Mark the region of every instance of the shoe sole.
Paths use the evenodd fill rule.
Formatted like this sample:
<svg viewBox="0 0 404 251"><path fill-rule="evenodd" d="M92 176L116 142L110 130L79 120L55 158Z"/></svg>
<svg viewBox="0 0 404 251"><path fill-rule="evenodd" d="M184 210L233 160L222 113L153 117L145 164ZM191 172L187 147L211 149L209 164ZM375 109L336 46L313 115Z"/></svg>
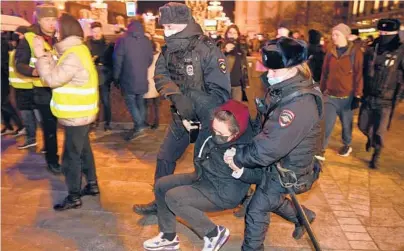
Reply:
<svg viewBox="0 0 404 251"><path fill-rule="evenodd" d="M54 211L59 212L60 212L72 209L78 209L82 207L82 205L78 205L80 206L76 206L64 209L59 209L59 210L54 208Z"/></svg>
<svg viewBox="0 0 404 251"><path fill-rule="evenodd" d="M352 148L349 148L348 152L344 154L339 154L338 152L338 155L343 157L347 157L351 154L352 150Z"/></svg>
<svg viewBox="0 0 404 251"><path fill-rule="evenodd" d="M224 246L227 241L228 241L230 237L230 233L229 229L226 228L223 238L217 245L213 250L213 251L217 251L221 249L220 248Z"/></svg>
<svg viewBox="0 0 404 251"><path fill-rule="evenodd" d="M158 247L156 248L150 247L144 247L144 250L149 251L179 251L180 249L180 244L178 243L177 245L173 246L169 247L171 246Z"/></svg>
<svg viewBox="0 0 404 251"><path fill-rule="evenodd" d="M30 144L22 147L17 147L17 149L21 150L36 146L37 146L37 143L32 143L34 144Z"/></svg>
<svg viewBox="0 0 404 251"><path fill-rule="evenodd" d="M327 159L323 156L315 155L314 157L319 160L321 161L325 161Z"/></svg>

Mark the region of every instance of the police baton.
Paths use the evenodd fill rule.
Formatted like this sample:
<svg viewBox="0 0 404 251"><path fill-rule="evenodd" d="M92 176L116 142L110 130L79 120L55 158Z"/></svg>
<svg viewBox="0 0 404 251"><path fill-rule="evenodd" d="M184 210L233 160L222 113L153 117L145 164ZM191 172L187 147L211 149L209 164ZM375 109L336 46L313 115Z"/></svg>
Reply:
<svg viewBox="0 0 404 251"><path fill-rule="evenodd" d="M294 181L286 183L281 180L281 184L287 191L290 196L295 207L297 211L297 213L303 224L309 236L316 251L321 251L321 248L307 218L307 217L302 208L299 202L293 189L294 185L298 184L297 183L297 179L295 173L290 170L286 169L281 166L279 162L276 164L276 168L281 178L281 179L285 179L287 173L291 175L291 176Z"/></svg>

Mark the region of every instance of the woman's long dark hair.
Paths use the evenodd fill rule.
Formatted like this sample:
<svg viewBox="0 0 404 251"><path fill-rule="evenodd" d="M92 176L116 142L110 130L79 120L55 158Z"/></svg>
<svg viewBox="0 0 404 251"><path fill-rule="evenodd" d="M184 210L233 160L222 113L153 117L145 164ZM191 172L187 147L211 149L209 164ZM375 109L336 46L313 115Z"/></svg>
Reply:
<svg viewBox="0 0 404 251"><path fill-rule="evenodd" d="M235 29L237 31L238 35L237 41L239 41L241 34L241 33L237 25L233 24L229 26L228 27L224 35L224 38L225 40L228 39L228 33L230 29Z"/></svg>
<svg viewBox="0 0 404 251"><path fill-rule="evenodd" d="M79 22L72 16L68 14L64 13L59 19L59 26L60 40L62 40L70 36L77 36L83 38L84 38L84 32Z"/></svg>

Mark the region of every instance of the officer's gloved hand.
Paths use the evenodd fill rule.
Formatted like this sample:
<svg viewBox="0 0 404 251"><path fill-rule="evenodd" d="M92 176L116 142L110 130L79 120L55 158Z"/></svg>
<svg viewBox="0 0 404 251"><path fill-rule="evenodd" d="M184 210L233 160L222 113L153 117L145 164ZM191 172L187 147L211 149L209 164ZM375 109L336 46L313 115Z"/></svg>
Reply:
<svg viewBox="0 0 404 251"><path fill-rule="evenodd" d="M358 108L359 108L361 100L361 98L359 97L354 97L351 104L351 109L354 110Z"/></svg>
<svg viewBox="0 0 404 251"><path fill-rule="evenodd" d="M193 108L192 100L186 96L181 94L174 94L169 96L170 99L177 110L179 114L183 119L190 120L192 121L196 119L196 115Z"/></svg>

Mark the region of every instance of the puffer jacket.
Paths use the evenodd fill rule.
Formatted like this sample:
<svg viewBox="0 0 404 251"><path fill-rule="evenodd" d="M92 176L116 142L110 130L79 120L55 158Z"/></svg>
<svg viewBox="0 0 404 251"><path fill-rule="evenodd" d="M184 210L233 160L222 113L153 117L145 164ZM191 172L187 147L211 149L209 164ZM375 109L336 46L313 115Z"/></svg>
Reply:
<svg viewBox="0 0 404 251"><path fill-rule="evenodd" d="M36 63L36 67L42 80L44 80L49 87L53 89L68 84L72 84L77 86L81 86L85 84L89 81L89 73L82 65L79 58L73 53L69 54L58 66L56 61L54 60L49 52L46 56L39 58ZM55 45L56 50L60 58L65 51L74 46L83 44L83 40L79 37L75 36L70 36ZM79 118L62 119L58 119L59 123L65 126L79 126L91 124L95 119L97 115L88 116Z"/></svg>

